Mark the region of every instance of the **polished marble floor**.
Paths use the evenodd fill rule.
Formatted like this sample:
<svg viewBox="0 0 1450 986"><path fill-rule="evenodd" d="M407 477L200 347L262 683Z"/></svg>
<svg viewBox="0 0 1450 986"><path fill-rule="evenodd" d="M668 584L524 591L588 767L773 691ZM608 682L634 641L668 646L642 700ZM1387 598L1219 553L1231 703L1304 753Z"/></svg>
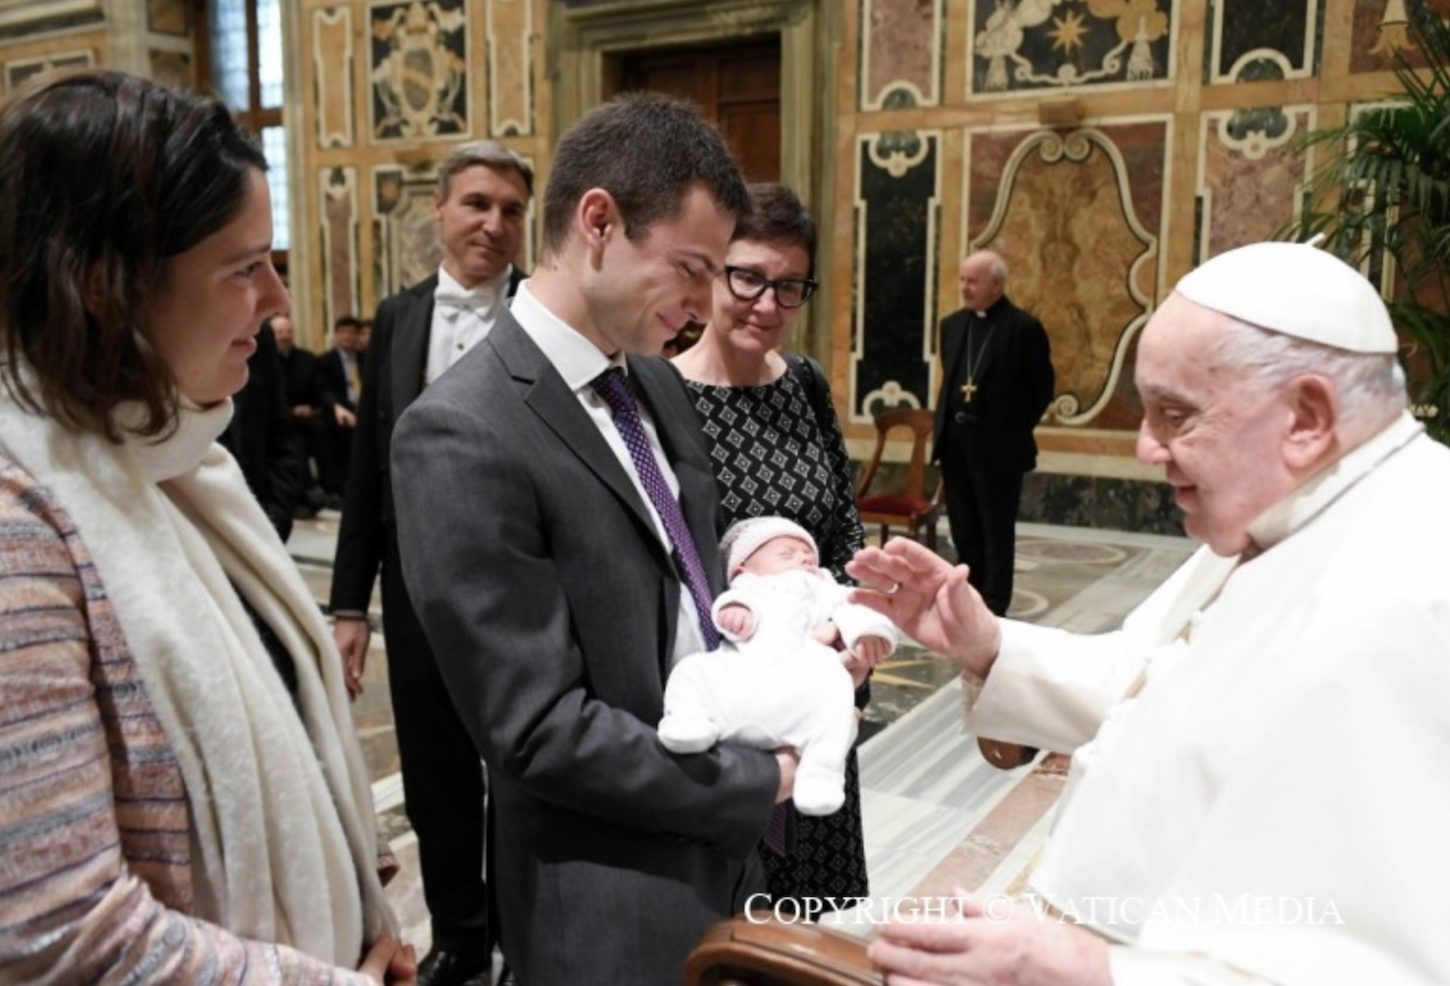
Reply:
<svg viewBox="0 0 1450 986"><path fill-rule="evenodd" d="M971 881L974 889L1009 890L1020 879L1042 842L1065 767L1061 757L1043 757L1033 766L1006 772L988 766L960 721L960 692L956 667L948 660L908 643L874 677L872 702L865 711L860 752L866 849L873 896L879 898L950 891L931 884L934 868ZM1019 524L1016 587L1009 616L1084 632L1109 630L1190 555L1189 541L1163 536ZM409 937L424 951L430 934L416 866L416 843L404 813L398 758L387 693L385 640L373 634L362 694L354 706L354 716L371 775L379 823L405 867L389 889ZM299 522L287 544L319 602L326 603L338 515L324 511L317 519ZM871 925L848 911L836 920L852 933L867 934ZM372 614L378 627L378 601L374 596Z"/></svg>

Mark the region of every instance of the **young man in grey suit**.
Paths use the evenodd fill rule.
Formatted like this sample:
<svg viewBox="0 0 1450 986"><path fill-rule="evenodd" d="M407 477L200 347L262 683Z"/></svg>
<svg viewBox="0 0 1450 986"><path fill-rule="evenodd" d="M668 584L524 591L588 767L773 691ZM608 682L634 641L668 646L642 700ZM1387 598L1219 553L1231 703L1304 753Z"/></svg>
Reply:
<svg viewBox="0 0 1450 986"><path fill-rule="evenodd" d="M491 928L484 874L484 779L477 751L452 704L402 579L389 471L389 449L396 420L417 396L492 330L524 275L513 263L522 245L533 176L531 168L508 148L494 141L473 141L456 146L440 167L435 203L444 254L438 272L379 304L365 376L335 560L331 597L335 634L350 692L359 694L369 639L368 606L380 569L389 684L408 816L418 841L423 888L432 923L432 948L419 967L419 986L487 986L496 930Z"/></svg>
<svg viewBox="0 0 1450 986"><path fill-rule="evenodd" d="M655 353L689 321L704 321L736 219L747 207L746 189L718 133L685 105L659 97L631 96L589 112L559 141L544 202L543 251L537 268L489 337L410 407L397 427L393 469L405 577L454 701L488 764L496 809L494 853L502 946L523 986L678 982L686 956L708 925L731 914L751 889L749 860L775 805L792 791L795 757L724 744L700 755L672 756L657 741L664 680L672 662L709 642L708 605L720 586L714 481L687 398L668 364L632 355Z"/></svg>

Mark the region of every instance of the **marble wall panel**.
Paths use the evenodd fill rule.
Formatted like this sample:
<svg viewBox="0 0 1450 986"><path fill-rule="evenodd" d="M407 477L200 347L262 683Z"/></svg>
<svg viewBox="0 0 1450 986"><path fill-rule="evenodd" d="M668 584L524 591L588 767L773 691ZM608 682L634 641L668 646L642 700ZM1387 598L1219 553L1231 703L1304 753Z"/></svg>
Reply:
<svg viewBox="0 0 1450 986"><path fill-rule="evenodd" d="M376 299L381 299L428 276L435 271L441 261L442 253L433 198L436 182L436 170L408 170L395 166L380 166L373 171L375 258L374 282Z"/></svg>
<svg viewBox="0 0 1450 986"><path fill-rule="evenodd" d="M1023 0L1017 3L973 3L966 56L972 65L967 75L968 96L991 97L1014 93L1033 94L1053 90L1159 83L1173 79L1177 10L1175 0Z"/></svg>
<svg viewBox="0 0 1450 986"><path fill-rule="evenodd" d="M1411 5L1418 5L1444 18L1450 18L1450 0L1355 0L1350 47L1350 72L1357 73L1388 71L1395 67L1397 54L1403 54L1412 66L1423 68L1425 61L1410 37L1406 19Z"/></svg>
<svg viewBox="0 0 1450 986"><path fill-rule="evenodd" d="M1166 119L1088 127L1066 134L1054 131L979 131L966 133L968 187L964 199L965 239L971 249L993 249L1003 256L1009 267L1008 293L1015 303L1039 316L1049 333L1058 389L1048 419L1063 424L1113 428L1135 428L1139 408L1131 395L1131 343L1154 306L1161 274L1166 152L1170 135Z"/></svg>
<svg viewBox="0 0 1450 986"><path fill-rule="evenodd" d="M355 142L353 69L354 61L352 9L348 5L313 10L312 38L316 104L315 109L317 147L351 147Z"/></svg>
<svg viewBox="0 0 1450 986"><path fill-rule="evenodd" d="M1020 521L1178 536L1184 536L1181 511L1174 505L1171 487L1164 483L1101 477L1066 475L1035 472L1024 476L1021 503L1018 516Z"/></svg>
<svg viewBox="0 0 1450 986"><path fill-rule="evenodd" d="M533 134L534 129L534 105L532 79L532 0L488 0L486 12L488 59L488 123L490 136L511 137Z"/></svg>
<svg viewBox="0 0 1450 986"><path fill-rule="evenodd" d="M189 53L184 52L149 49L148 53L149 77L162 84L174 87L189 87L195 83L192 59Z"/></svg>
<svg viewBox="0 0 1450 986"><path fill-rule="evenodd" d="M108 7L113 6L114 0L0 0L0 42L21 38L32 40L49 35L55 35L85 27L99 27L106 19Z"/></svg>
<svg viewBox="0 0 1450 986"><path fill-rule="evenodd" d="M372 91L370 101L370 132L376 142L454 137L471 131L467 93L467 12L462 0L409 0L405 2L376 2L369 5L371 36L369 68Z"/></svg>
<svg viewBox="0 0 1450 986"><path fill-rule="evenodd" d="M320 174L319 188L322 206L322 225L321 230L324 291L324 324L330 326L334 319L345 314L360 315L360 273L358 257L358 229L357 170L351 166L324 169Z"/></svg>
<svg viewBox="0 0 1450 986"><path fill-rule="evenodd" d="M1212 17L1209 27L1209 62L1206 77L1214 83L1307 77L1315 72L1315 43L1319 0L1216 0L1212 4Z"/></svg>
<svg viewBox="0 0 1450 986"><path fill-rule="evenodd" d="M941 133L933 131L860 134L857 143L857 161L853 271L854 301L850 404L851 420L867 422L876 414L894 407L929 407L934 386L935 325L934 296L937 266Z"/></svg>
<svg viewBox="0 0 1450 986"><path fill-rule="evenodd" d="M147 0L146 9L147 25L149 30L156 33L182 37L189 36L191 28L191 7L185 0Z"/></svg>
<svg viewBox="0 0 1450 986"><path fill-rule="evenodd" d="M1198 171L1199 209L1195 263L1237 246L1269 239L1299 214L1302 188L1312 167L1312 159L1296 147L1295 140L1314 128L1316 116L1314 106L1290 106L1204 113L1201 118Z"/></svg>
<svg viewBox="0 0 1450 986"><path fill-rule="evenodd" d="M34 76L57 70L93 66L95 62L95 55L90 49L57 53L39 57L18 59L4 63L4 75L6 91L12 90Z"/></svg>
<svg viewBox="0 0 1450 986"><path fill-rule="evenodd" d="M943 0L861 0L859 96L861 110L939 105Z"/></svg>

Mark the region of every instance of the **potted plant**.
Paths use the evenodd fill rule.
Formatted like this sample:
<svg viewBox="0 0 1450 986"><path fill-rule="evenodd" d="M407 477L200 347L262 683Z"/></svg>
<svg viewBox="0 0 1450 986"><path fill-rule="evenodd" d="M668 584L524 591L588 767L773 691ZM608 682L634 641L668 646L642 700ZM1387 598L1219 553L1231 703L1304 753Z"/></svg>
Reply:
<svg viewBox="0 0 1450 986"><path fill-rule="evenodd" d="M1307 208L1289 230L1297 240L1324 233L1327 247L1374 274L1383 273L1385 258L1392 260L1389 307L1395 324L1411 343L1406 360L1416 412L1436 439L1450 444L1450 25L1420 0L1409 0L1405 27L1414 47L1395 50L1395 75L1400 91L1388 94L1386 105L1362 109L1341 125L1312 133L1304 146L1325 146L1335 152L1311 175Z"/></svg>

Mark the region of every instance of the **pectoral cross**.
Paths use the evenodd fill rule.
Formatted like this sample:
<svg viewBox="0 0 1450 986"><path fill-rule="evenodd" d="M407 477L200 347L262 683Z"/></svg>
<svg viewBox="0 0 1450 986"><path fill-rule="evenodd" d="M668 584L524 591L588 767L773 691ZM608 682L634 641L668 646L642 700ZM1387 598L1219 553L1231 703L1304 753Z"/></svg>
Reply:
<svg viewBox="0 0 1450 986"><path fill-rule="evenodd" d="M978 387L970 376L966 383L960 388L964 403L970 404L974 394Z"/></svg>

